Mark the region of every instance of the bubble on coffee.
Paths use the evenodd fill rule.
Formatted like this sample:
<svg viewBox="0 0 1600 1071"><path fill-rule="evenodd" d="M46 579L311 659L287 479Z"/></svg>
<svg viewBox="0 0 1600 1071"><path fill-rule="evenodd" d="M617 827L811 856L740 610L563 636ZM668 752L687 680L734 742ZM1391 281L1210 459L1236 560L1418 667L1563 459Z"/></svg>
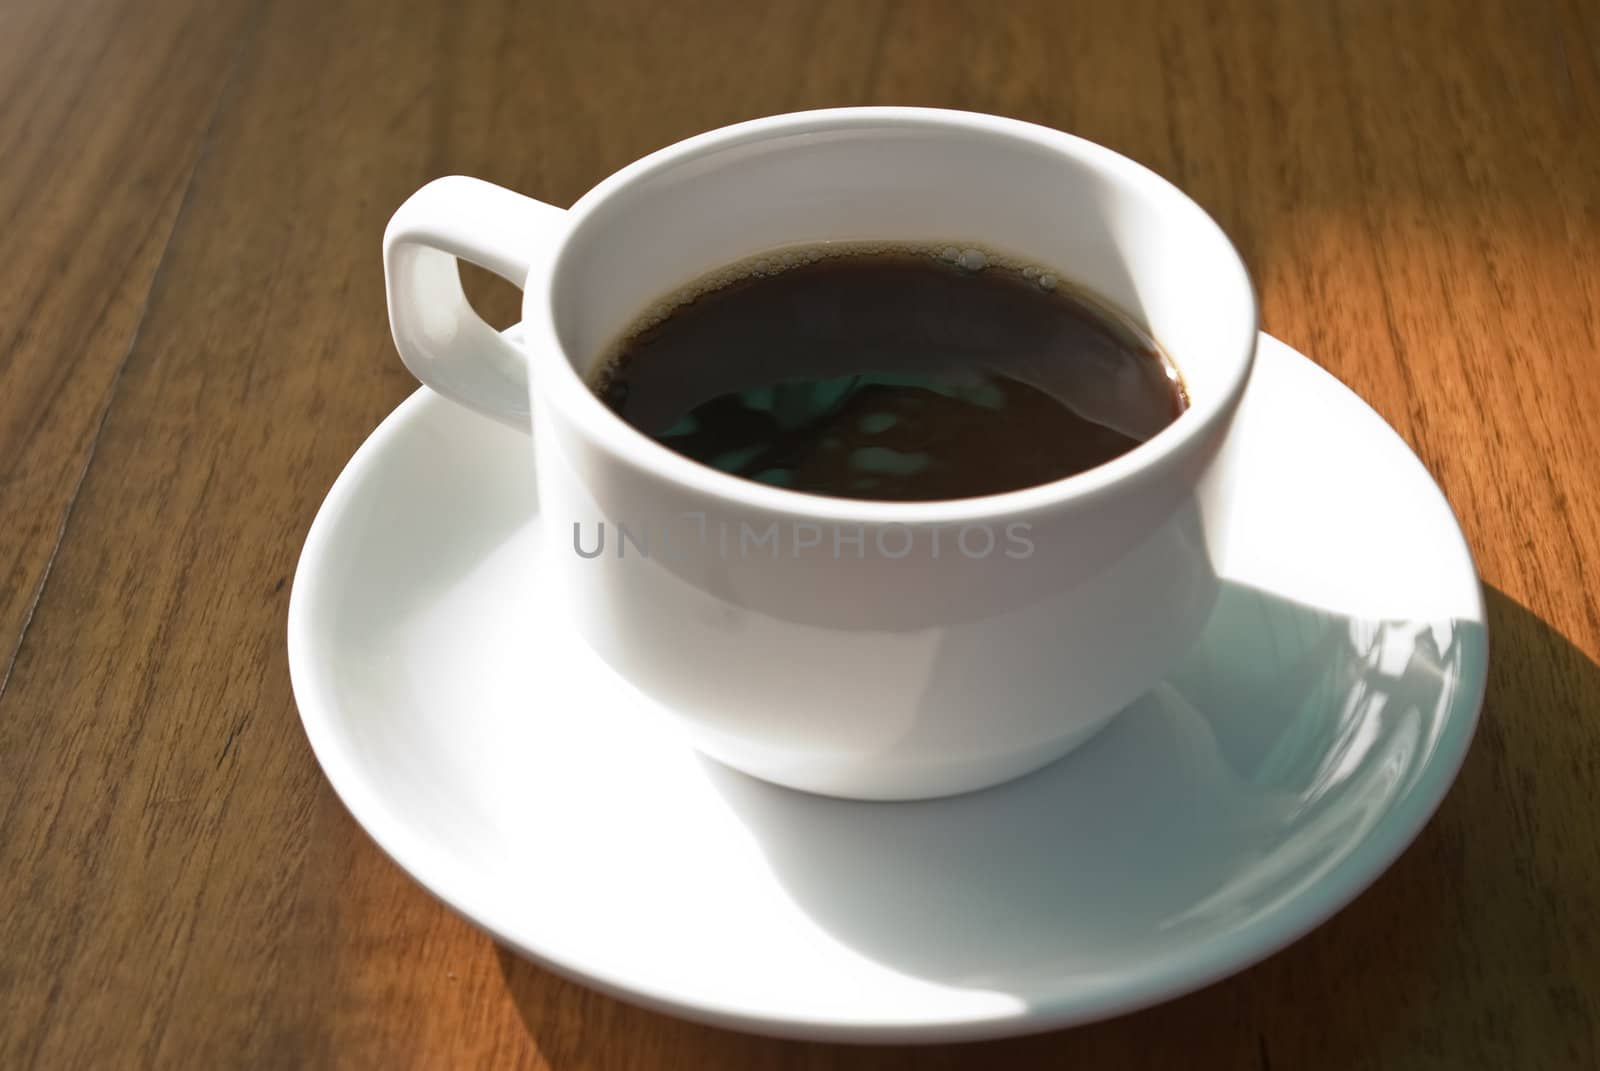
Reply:
<svg viewBox="0 0 1600 1071"><path fill-rule="evenodd" d="M719 471L776 487L836 496L893 500L956 499L1011 491L1069 477L1128 452L1179 418L1188 402L1180 375L1151 338L1105 303L1063 282L1055 269L970 243L853 242L818 243L767 251L707 273L644 310L597 364L591 386L624 421L670 449Z"/></svg>

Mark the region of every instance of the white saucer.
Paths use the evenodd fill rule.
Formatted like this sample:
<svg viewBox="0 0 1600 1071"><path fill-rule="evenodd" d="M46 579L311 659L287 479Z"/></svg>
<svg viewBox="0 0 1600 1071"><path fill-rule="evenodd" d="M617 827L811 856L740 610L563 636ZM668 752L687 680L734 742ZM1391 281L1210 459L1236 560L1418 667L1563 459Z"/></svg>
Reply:
<svg viewBox="0 0 1600 1071"><path fill-rule="evenodd" d="M640 1004L737 1029L797 1037L895 1041L991 1037L1084 1022L1177 996L1257 961L1320 923L1375 879L1416 835L1452 782L1472 735L1484 688L1487 648L1480 588L1458 525L1434 482L1396 434L1350 391L1285 345L1266 337L1241 418L1238 510L1219 571L1233 583L1187 665L1076 753L1044 771L986 792L926 803L880 804L822 799L771 786L699 758L541 604L533 562L535 491L527 440L422 390L391 415L349 462L313 524L297 571L289 617L289 661L307 735L335 790L377 843L426 888L501 940L557 971Z"/></svg>

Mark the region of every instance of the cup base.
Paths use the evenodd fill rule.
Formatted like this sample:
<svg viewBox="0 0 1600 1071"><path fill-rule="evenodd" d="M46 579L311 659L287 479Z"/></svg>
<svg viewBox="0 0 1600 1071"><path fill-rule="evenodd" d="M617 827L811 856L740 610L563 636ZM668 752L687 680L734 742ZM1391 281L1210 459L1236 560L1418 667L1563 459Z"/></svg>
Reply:
<svg viewBox="0 0 1600 1071"><path fill-rule="evenodd" d="M991 788L1035 772L1066 757L1115 720L1120 710L1099 721L1080 726L1045 745L1033 744L1021 749L996 755L948 760L868 759L842 763L836 758L814 763L790 756L767 762L729 753L690 734L689 741L701 755L736 772L786 788L815 795L867 802L903 802L956 796Z"/></svg>

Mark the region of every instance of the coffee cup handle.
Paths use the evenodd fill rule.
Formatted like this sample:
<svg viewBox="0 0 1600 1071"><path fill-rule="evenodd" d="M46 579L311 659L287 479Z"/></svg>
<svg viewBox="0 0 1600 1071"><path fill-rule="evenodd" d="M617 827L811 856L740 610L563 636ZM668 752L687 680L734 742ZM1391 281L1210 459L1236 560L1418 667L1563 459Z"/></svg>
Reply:
<svg viewBox="0 0 1600 1071"><path fill-rule="evenodd" d="M389 221L383 245L388 307L393 340L404 363L415 377L441 395L526 433L530 427L526 356L523 350L481 319L466 298L459 276L458 259L465 259L523 288L535 253L552 245L566 218L565 211L478 179L452 175L429 183L410 196Z"/></svg>

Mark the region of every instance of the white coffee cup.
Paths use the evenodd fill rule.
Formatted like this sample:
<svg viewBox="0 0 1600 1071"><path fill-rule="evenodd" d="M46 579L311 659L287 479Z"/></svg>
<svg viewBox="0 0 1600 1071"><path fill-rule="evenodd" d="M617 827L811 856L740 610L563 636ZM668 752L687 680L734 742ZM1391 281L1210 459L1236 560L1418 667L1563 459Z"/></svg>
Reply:
<svg viewBox="0 0 1600 1071"><path fill-rule="evenodd" d="M1253 365L1257 310L1248 273L1226 236L1192 200L1154 173L1102 147L1042 126L978 114L910 108L857 108L793 114L739 124L665 147L609 177L565 211L468 177L441 178L416 192L391 219L384 246L392 334L406 366L437 392L518 428L531 429L546 554L539 591L616 671L676 719L702 753L758 777L817 793L871 799L923 798L982 788L1028 772L1066 754L1164 676L1200 633L1219 588L1212 564L1227 500L1223 444ZM1077 476L1010 493L938 502L879 502L798 493L726 475L676 454L627 425L594 395L584 377L630 323L665 295L720 267L785 246L864 239L979 247L1032 261L1091 291L1151 332L1181 371L1192 405L1171 425L1123 456ZM462 294L458 256L524 287L523 336L518 345L480 321Z"/></svg>

